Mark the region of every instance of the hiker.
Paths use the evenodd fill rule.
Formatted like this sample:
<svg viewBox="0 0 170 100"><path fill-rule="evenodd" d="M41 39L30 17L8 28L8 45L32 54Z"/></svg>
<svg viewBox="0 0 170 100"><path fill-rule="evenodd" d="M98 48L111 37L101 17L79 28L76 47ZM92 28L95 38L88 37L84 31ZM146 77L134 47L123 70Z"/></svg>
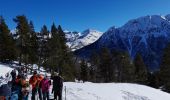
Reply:
<svg viewBox="0 0 170 100"><path fill-rule="evenodd" d="M16 78L16 70L14 70L16 69L12 70L10 74L11 74L12 77L11 86L12 84L11 91L14 91L15 82Z"/></svg>
<svg viewBox="0 0 170 100"><path fill-rule="evenodd" d="M53 82L53 86L52 93L54 92L54 100L57 100L57 96L58 98L58 100L63 100L62 99L62 95L63 83L63 79L60 75L59 77L59 73L55 72L54 71L54 76L52 78Z"/></svg>
<svg viewBox="0 0 170 100"><path fill-rule="evenodd" d="M48 77L50 76L45 75L44 79L40 82L40 86L42 90L43 98L43 100L47 100L45 99L49 100L49 89L51 84L49 78Z"/></svg>
<svg viewBox="0 0 170 100"><path fill-rule="evenodd" d="M37 79L37 85L38 89L39 99L42 100L42 90L40 86L40 82L42 81L44 77L40 74L36 75L38 76Z"/></svg>
<svg viewBox="0 0 170 100"><path fill-rule="evenodd" d="M39 99L42 100L41 89L39 86L40 83L43 78L42 75L37 75L37 71L34 71L33 75L30 79L29 82L32 86L32 100L35 100L35 96L38 91L39 97Z"/></svg>
<svg viewBox="0 0 170 100"><path fill-rule="evenodd" d="M28 96L30 91L29 81L25 79L27 78L24 77L22 83L22 91L21 89L22 95L22 100L28 100Z"/></svg>
<svg viewBox="0 0 170 100"><path fill-rule="evenodd" d="M35 100L35 96L37 91L37 86L36 88L37 82L37 71L34 71L33 75L30 79L29 82L32 86L32 95L31 100Z"/></svg>
<svg viewBox="0 0 170 100"><path fill-rule="evenodd" d="M21 76L19 73L14 83L13 84L13 89L11 95L11 99L9 100L19 100L19 98L21 95L21 91L22 87L20 83L22 82L20 82Z"/></svg>
<svg viewBox="0 0 170 100"><path fill-rule="evenodd" d="M13 69L10 74L11 74L12 78L12 82L14 82L16 78L16 69Z"/></svg>
<svg viewBox="0 0 170 100"><path fill-rule="evenodd" d="M18 100L20 100L22 95L22 91L21 93L22 87L22 76L19 74L16 79L15 81L15 85L14 88L15 86L14 90L18 96ZM12 98L11 97L11 99L12 99Z"/></svg>
<svg viewBox="0 0 170 100"><path fill-rule="evenodd" d="M28 100L29 89L23 96L23 92L26 92L22 90L25 88L30 86L27 84L29 82L26 82L26 78L23 76L19 74L16 79L15 81L14 90L12 91L11 98L10 100Z"/></svg>
<svg viewBox="0 0 170 100"><path fill-rule="evenodd" d="M10 84L4 84L0 86L0 98L1 96L0 100L9 100L10 95L11 93L11 89L9 85Z"/></svg>

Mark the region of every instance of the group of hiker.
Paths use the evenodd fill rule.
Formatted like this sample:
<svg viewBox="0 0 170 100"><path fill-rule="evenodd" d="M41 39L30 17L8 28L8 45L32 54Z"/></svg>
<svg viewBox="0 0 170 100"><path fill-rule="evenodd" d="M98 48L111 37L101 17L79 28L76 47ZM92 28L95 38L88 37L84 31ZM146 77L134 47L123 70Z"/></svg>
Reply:
<svg viewBox="0 0 170 100"><path fill-rule="evenodd" d="M36 72L38 71L34 71L32 76L31 76L29 80L24 74L20 73L16 74L16 70L14 69L11 73L12 78L11 85L11 93L10 100L28 100L28 97L31 93L31 100L50 100L49 97L50 92L53 93L54 93L54 99L52 100L62 100L62 95L63 83L63 79L59 74L58 72L54 72L53 75L47 74L43 75ZM52 91L50 91L50 87L52 84L53 83Z"/></svg>

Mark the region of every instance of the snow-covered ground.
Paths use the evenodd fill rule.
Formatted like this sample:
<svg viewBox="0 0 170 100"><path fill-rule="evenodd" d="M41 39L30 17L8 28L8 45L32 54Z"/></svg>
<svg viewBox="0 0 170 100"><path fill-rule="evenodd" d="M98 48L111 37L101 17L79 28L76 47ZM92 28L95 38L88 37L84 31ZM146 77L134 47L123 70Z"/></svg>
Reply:
<svg viewBox="0 0 170 100"><path fill-rule="evenodd" d="M149 87L142 85L133 84L127 83L95 83L87 82L83 83L69 82L64 82L63 91L63 100L166 100L170 100L170 94L160 91L160 90ZM6 73L8 73L13 69L5 65L0 64L0 76L4 76L5 78ZM50 98L53 98L53 96L51 93L52 86L51 85L50 92ZM29 98L31 97L31 93L30 92ZM30 75L29 76L30 78ZM65 98L66 96L66 99Z"/></svg>
<svg viewBox="0 0 170 100"><path fill-rule="evenodd" d="M63 85L66 86L66 94L67 100L170 100L170 94L166 93L156 89L141 85L125 83L91 83L89 82L85 83L81 83L67 82ZM64 90L63 93L63 100L65 96Z"/></svg>
<svg viewBox="0 0 170 100"><path fill-rule="evenodd" d="M10 79L11 81L10 73L13 69L6 65L0 64L0 86L4 84L7 84Z"/></svg>
<svg viewBox="0 0 170 100"><path fill-rule="evenodd" d="M13 69L9 67L6 65L0 64L0 77L3 77L4 78L6 74L12 71Z"/></svg>

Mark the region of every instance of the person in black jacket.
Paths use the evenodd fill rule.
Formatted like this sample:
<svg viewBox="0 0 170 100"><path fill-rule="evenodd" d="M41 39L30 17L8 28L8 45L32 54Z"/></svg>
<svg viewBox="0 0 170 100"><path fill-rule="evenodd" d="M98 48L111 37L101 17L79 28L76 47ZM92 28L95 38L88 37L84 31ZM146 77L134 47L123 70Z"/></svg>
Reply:
<svg viewBox="0 0 170 100"><path fill-rule="evenodd" d="M63 83L63 79L60 75L59 77L59 73L55 72L54 71L54 76L52 78L53 82L53 86L52 93L54 92L54 100L57 100L57 96L58 98L58 100L63 100L62 99L62 95Z"/></svg>
<svg viewBox="0 0 170 100"><path fill-rule="evenodd" d="M11 73L10 73L12 77L12 82L15 81L16 77L16 70L14 68Z"/></svg>
<svg viewBox="0 0 170 100"><path fill-rule="evenodd" d="M14 91L15 82L16 78L16 70L14 70L16 69L12 70L12 72L10 73L12 77L12 79L11 83L12 87L11 90Z"/></svg>
<svg viewBox="0 0 170 100"><path fill-rule="evenodd" d="M11 89L9 85L10 84L4 84L0 86L0 97L5 97L7 100L9 99L11 93ZM0 99L1 100L1 98Z"/></svg>

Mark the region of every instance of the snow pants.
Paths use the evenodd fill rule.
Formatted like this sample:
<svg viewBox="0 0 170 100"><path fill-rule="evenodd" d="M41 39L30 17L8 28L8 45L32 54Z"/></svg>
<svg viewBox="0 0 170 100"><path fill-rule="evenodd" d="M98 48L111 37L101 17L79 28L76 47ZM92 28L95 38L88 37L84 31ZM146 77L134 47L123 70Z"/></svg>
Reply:
<svg viewBox="0 0 170 100"><path fill-rule="evenodd" d="M43 96L43 100L49 100L49 92L42 92Z"/></svg>
<svg viewBox="0 0 170 100"><path fill-rule="evenodd" d="M42 100L42 92L40 88L36 89L38 88L33 88L32 91L32 100L35 100L35 97L38 91L39 96L39 100Z"/></svg>
<svg viewBox="0 0 170 100"><path fill-rule="evenodd" d="M62 91L54 91L54 100L58 100L62 100ZM58 96L58 99L57 98Z"/></svg>

